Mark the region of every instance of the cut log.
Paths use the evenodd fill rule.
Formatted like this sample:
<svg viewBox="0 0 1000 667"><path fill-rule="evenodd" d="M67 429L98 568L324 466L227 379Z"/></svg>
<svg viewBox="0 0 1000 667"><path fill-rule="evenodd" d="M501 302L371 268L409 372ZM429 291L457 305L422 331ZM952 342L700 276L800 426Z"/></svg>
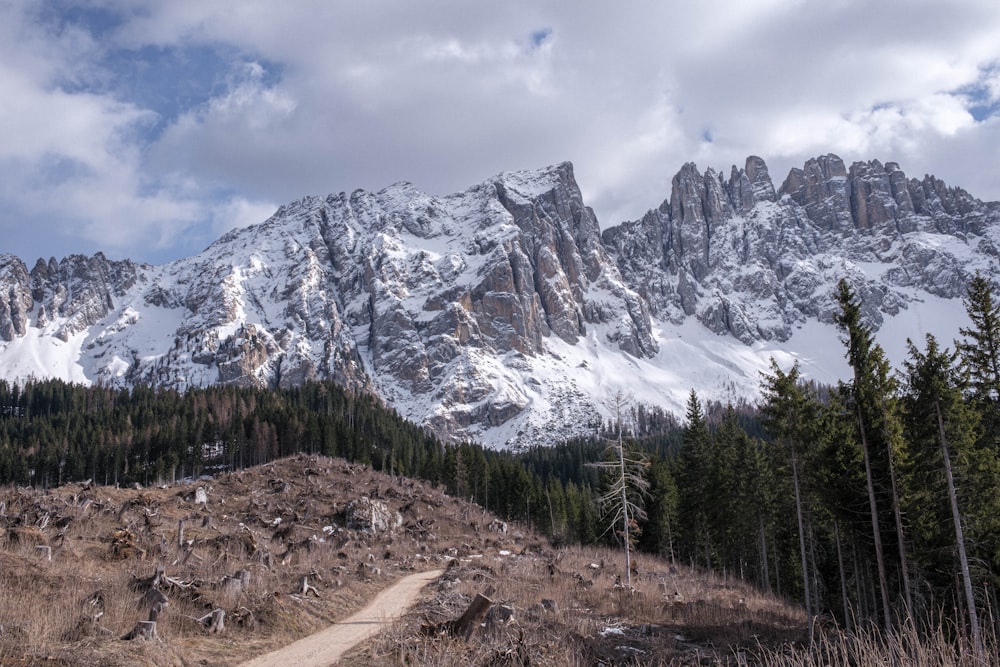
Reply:
<svg viewBox="0 0 1000 667"><path fill-rule="evenodd" d="M473 601L459 619L453 622L450 628L450 632L453 636L460 637L467 641L471 638L476 629L482 622L493 602L487 597L481 594L477 594Z"/></svg>
<svg viewBox="0 0 1000 667"><path fill-rule="evenodd" d="M177 543L178 549L182 549L184 545L184 527L186 520L182 518L178 520Z"/></svg>

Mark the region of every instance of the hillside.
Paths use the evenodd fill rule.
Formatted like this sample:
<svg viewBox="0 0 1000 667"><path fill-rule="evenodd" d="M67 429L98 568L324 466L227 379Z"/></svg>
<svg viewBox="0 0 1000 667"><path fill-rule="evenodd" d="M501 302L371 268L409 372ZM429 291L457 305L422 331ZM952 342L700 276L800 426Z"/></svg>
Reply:
<svg viewBox="0 0 1000 667"><path fill-rule="evenodd" d="M302 455L238 472L174 485L133 489L74 484L45 492L10 487L0 490L0 578L0 665L233 665L304 636L361 607L377 591L408 572L445 567L446 572L404 622L350 655L344 664L567 664L616 663L631 657L646 665L674 659L693 665L701 658L804 637L806 622L802 611L739 585L641 554L633 595L620 586L620 553L592 548L556 548L532 532L503 524L477 506L454 499L427 485L383 474L336 459ZM485 625L467 642L433 630L458 617L479 592L494 603ZM151 587L163 592L169 601L157 618L158 641L121 639L147 618ZM348 507L363 497L385 505L390 526L365 527ZM224 610L224 630L214 634L208 627L212 610Z"/></svg>

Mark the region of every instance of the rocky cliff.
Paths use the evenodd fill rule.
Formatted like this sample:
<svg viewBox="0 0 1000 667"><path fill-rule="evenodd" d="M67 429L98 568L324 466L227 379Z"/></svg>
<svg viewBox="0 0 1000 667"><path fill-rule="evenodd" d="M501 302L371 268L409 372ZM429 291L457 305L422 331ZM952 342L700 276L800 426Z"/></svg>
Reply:
<svg viewBox="0 0 1000 667"><path fill-rule="evenodd" d="M1000 210L930 176L908 180L896 163L858 162L849 167L829 154L809 161L775 189L764 160L753 156L728 176L687 163L671 180L669 197L640 219L600 231L597 219L585 204L569 162L537 171L500 174L454 196L434 197L404 182L379 191L309 197L283 207L262 224L233 231L198 255L160 266L111 261L102 255L38 261L31 270L18 258L0 254L0 358L7 378L58 375L66 379L126 386L139 382L178 389L219 382L285 387L325 377L381 396L408 417L450 438L473 437L494 445L551 440L591 429L610 393L622 388L643 401L677 406L692 386L711 396L752 391L769 355L807 359L814 351L795 334L810 323L832 323L832 286L841 276L850 279L864 299L866 315L876 326L932 299L958 302L971 270L997 275Z"/></svg>
<svg viewBox="0 0 1000 667"><path fill-rule="evenodd" d="M950 299L962 298L971 266L995 273L997 265L996 229L1000 205L980 202L960 188L950 188L934 177L907 179L896 163L856 162L848 169L838 156L828 155L810 160L800 169L793 169L776 192L761 158L749 157L743 170L734 167L728 181L710 168L702 175L693 164L685 165L673 180L671 197L640 220L606 229L603 236L625 279L646 299L655 315L677 322L692 315L713 332L732 335L744 343L789 339L796 325L812 318L831 324L834 306L830 287L841 277L848 277L864 300L865 313L874 326L920 299L922 292Z"/></svg>

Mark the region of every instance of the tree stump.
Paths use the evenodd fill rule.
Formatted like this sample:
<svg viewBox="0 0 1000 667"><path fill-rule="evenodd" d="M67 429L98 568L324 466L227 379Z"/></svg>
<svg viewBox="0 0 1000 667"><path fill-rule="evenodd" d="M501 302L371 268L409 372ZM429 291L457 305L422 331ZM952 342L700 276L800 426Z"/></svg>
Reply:
<svg viewBox="0 0 1000 667"><path fill-rule="evenodd" d="M460 637L467 641L470 639L475 630L482 622L493 602L487 597L478 593L467 609L460 618L454 621L450 628L450 633L454 636Z"/></svg>
<svg viewBox="0 0 1000 667"><path fill-rule="evenodd" d="M210 634L221 634L225 629L224 619L225 617L225 611L220 608L213 609L213 611L198 619L198 622L207 626Z"/></svg>
<svg viewBox="0 0 1000 667"><path fill-rule="evenodd" d="M139 621L133 630L121 638L124 640L132 640L137 639L150 640L159 639L156 628L156 621Z"/></svg>
<svg viewBox="0 0 1000 667"><path fill-rule="evenodd" d="M313 586L308 583L308 576L303 576L301 580L301 586L300 595L307 596L310 592L318 598L319 597L318 590Z"/></svg>

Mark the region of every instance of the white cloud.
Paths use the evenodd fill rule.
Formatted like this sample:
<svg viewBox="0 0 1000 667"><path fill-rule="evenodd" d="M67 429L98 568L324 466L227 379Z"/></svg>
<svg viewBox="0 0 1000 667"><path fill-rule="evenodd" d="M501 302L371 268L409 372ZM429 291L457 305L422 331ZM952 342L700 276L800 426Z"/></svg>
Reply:
<svg viewBox="0 0 1000 667"><path fill-rule="evenodd" d="M984 198L1000 199L996 119L976 120L971 111L1000 101L1000 8L994 0L834 2L720 0L712 3L671 3L643 0L624 6L593 1L472 4L458 0L348 3L181 0L108 0L102 4L123 17L122 23L96 40L85 25L39 25L31 2L14 3L0 30L0 93L9 103L0 107L0 197L41 224L51 214L89 248L116 246L129 255L165 257L199 249L191 244L303 195L381 187L402 179L439 195L463 188L502 170L540 167L568 159L604 226L638 216L668 195L671 176L687 160L724 170L753 153L765 157L778 184L789 168L819 153L837 152L847 161L875 158L898 161L913 176L929 171ZM115 48L215 49L225 58L206 97L170 119L160 118L127 95L128 83L106 58ZM46 254L43 240L8 244Z"/></svg>
<svg viewBox="0 0 1000 667"><path fill-rule="evenodd" d="M241 197L234 196L214 206L212 210L212 231L215 236L220 236L233 229L244 227L262 222L275 213L277 206L267 202L251 201Z"/></svg>

